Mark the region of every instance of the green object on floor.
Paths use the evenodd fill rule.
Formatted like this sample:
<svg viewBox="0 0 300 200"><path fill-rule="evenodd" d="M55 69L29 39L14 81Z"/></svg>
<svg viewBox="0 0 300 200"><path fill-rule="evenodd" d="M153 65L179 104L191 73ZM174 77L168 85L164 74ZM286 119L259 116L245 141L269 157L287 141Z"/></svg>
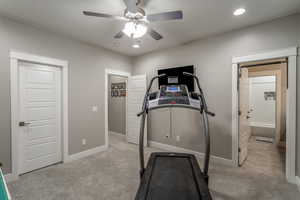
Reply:
<svg viewBox="0 0 300 200"><path fill-rule="evenodd" d="M0 200L10 200L10 196L8 191L7 188L4 178L3 174L0 168Z"/></svg>

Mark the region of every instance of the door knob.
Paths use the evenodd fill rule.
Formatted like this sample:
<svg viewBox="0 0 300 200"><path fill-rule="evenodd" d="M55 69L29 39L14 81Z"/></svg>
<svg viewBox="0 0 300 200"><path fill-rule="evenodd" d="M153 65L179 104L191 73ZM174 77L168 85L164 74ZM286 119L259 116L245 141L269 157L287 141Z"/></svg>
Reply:
<svg viewBox="0 0 300 200"><path fill-rule="evenodd" d="M22 126L20 127L30 125L32 123L26 122L22 121L24 122L19 122L19 126Z"/></svg>

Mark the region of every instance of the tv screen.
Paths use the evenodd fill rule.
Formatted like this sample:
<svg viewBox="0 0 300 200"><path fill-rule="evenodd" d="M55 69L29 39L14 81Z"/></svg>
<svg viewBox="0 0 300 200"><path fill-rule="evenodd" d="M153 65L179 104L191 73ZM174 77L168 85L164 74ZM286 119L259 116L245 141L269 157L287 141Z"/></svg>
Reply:
<svg viewBox="0 0 300 200"><path fill-rule="evenodd" d="M186 85L189 91L190 92L194 92L194 81L193 77L183 75L183 72L187 72L193 74L194 74L194 66L191 65L191 66L178 67L163 69L158 70L158 75L162 74L166 74L167 76L160 78L158 82L159 82L159 89L161 85Z"/></svg>

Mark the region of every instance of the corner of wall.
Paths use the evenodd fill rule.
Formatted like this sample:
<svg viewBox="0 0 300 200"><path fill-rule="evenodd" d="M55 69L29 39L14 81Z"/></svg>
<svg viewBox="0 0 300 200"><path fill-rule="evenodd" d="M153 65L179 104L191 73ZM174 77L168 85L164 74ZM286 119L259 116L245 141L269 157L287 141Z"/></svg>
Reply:
<svg viewBox="0 0 300 200"><path fill-rule="evenodd" d="M298 176L296 176L296 183L298 187L299 193L300 191L300 177Z"/></svg>
<svg viewBox="0 0 300 200"><path fill-rule="evenodd" d="M82 159L89 156L105 151L108 149L108 145L106 144L104 145L90 149L74 154L70 155L66 158L64 162L66 163L81 159Z"/></svg>

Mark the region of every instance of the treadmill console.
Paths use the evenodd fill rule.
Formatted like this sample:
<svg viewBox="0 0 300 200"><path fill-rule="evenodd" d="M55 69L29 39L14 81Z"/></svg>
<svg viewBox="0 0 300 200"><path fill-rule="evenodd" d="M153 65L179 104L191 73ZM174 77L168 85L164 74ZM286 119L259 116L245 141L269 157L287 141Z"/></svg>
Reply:
<svg viewBox="0 0 300 200"><path fill-rule="evenodd" d="M198 97L194 92L192 96L189 93L186 85L164 85L162 86L161 86L159 91L149 94L148 101L149 99L149 109L153 109L156 107L160 107L164 105L175 106L185 106L199 108L200 106L200 102Z"/></svg>
<svg viewBox="0 0 300 200"><path fill-rule="evenodd" d="M183 85L170 85L166 86L161 86L159 99L158 103L159 105L166 104L184 104L188 105L189 104L188 93L186 87Z"/></svg>

